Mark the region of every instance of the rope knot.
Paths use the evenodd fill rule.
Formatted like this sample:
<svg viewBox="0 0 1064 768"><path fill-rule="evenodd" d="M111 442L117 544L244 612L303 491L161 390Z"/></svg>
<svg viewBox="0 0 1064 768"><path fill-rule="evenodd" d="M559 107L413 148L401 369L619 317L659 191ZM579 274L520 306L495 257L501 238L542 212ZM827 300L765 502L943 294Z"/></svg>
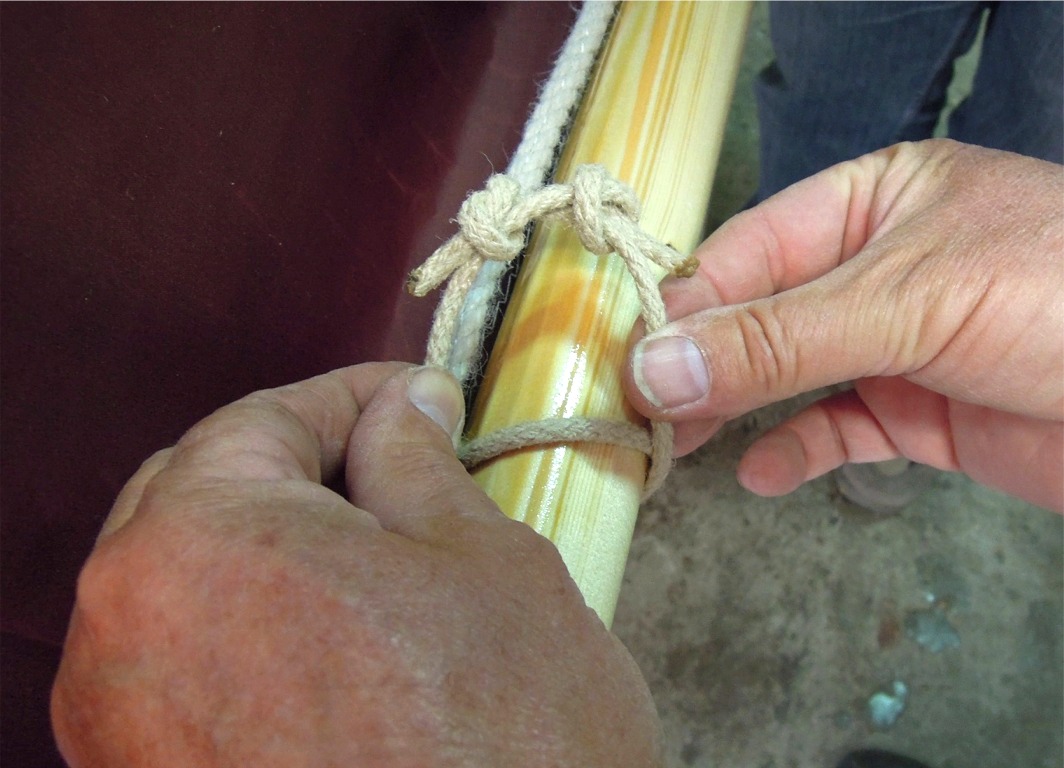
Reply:
<svg viewBox="0 0 1064 768"><path fill-rule="evenodd" d="M632 188L612 176L602 165L577 166L570 184L551 184L528 192L510 175L493 175L482 190L471 194L460 208L457 219L460 231L410 274L408 289L419 297L446 281L450 282L440 302L430 334L426 359L427 364L449 367L459 319L479 269L489 260L507 263L519 255L524 246L526 227L536 219L550 219L572 225L585 249L600 256L615 252L624 261L637 291L647 332L663 327L667 319L653 264L679 276L691 276L699 264L693 257L685 257L639 228L640 204ZM474 464L498 453L525 445L588 441L621 444L647 452L652 457L644 490L646 496L661 484L671 465L673 434L671 424L653 421L649 438L635 425L589 419L569 419L560 424L555 420L519 425L484 443L466 446L464 461Z"/></svg>
<svg viewBox="0 0 1064 768"><path fill-rule="evenodd" d="M530 220L520 211L523 193L519 184L512 178L503 174L496 174L489 178L484 189L471 194L462 204L457 215L457 222L460 228L460 235L482 259L508 262L517 256L524 247L526 227Z"/></svg>
<svg viewBox="0 0 1064 768"><path fill-rule="evenodd" d="M571 184L572 194L572 223L582 243L587 250L598 255L605 255L615 250L614 237L615 222L619 218L636 225L640 215L639 201L633 190L627 185L611 176L603 166L596 164L586 164L576 168Z"/></svg>

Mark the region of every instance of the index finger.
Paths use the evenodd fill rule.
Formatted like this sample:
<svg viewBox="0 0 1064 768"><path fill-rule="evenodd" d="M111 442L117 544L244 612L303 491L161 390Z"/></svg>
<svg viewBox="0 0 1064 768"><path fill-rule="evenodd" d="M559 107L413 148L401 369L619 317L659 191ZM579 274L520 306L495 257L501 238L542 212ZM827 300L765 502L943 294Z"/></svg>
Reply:
<svg viewBox="0 0 1064 768"><path fill-rule="evenodd" d="M347 440L362 411L384 380L409 366L403 363L371 363L344 368L283 388L259 391L224 407L196 424L175 446L159 452L145 462L123 488L104 522L98 541L104 540L131 520L151 482L163 472L180 472L183 480L227 482L285 480L301 480L318 483L337 475L343 466Z"/></svg>
<svg viewBox="0 0 1064 768"><path fill-rule="evenodd" d="M689 279L669 278L661 283L670 321L702 310L764 298L811 281L827 273L859 252L874 236L875 231L883 222L917 166L927 161L928 148L905 143L836 165L789 187L760 204L731 218L693 252L701 264L696 274Z"/></svg>
<svg viewBox="0 0 1064 768"><path fill-rule="evenodd" d="M191 428L174 447L167 469L191 472L201 478L231 481L252 480L307 480L318 483L336 476L342 468L348 440L361 412L382 382L410 365L405 363L369 363L340 369L288 386L256 392L220 409Z"/></svg>

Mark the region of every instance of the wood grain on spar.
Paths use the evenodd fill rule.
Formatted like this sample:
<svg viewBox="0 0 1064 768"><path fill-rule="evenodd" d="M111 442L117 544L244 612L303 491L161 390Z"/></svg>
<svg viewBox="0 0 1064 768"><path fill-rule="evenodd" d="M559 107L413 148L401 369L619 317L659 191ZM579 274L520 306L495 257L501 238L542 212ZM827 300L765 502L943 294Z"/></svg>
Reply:
<svg viewBox="0 0 1064 768"><path fill-rule="evenodd" d="M599 163L633 188L643 203L642 226L648 233L688 253L700 239L749 14L749 3L626 3L622 6L561 158L556 178L565 182L576 164ZM555 227L537 227L496 342L468 428L471 438L520 421L577 416L642 421L625 401L620 383L629 337L639 306L631 280L616 255L599 257L585 251L574 234ZM526 449L499 458L473 472L475 479L509 516L524 521L554 542L587 601L608 626L612 620L646 471L646 456L632 449L604 445L575 444L548 448Z"/></svg>

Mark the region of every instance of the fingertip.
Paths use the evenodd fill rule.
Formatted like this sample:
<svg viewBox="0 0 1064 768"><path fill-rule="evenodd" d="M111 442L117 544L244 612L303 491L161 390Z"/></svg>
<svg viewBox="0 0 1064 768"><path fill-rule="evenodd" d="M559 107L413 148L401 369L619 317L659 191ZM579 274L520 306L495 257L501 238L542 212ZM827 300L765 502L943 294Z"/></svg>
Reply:
<svg viewBox="0 0 1064 768"><path fill-rule="evenodd" d="M465 405L462 390L456 379L447 371L437 367L428 366L414 370L410 375L407 390L407 396L413 406L439 426L450 437L452 446L457 447L463 430L465 417Z"/></svg>
<svg viewBox="0 0 1064 768"><path fill-rule="evenodd" d="M456 516L493 517L499 513L472 479L456 455L455 444L462 432L464 416L464 400L458 383L450 373L437 367L422 367L402 372L385 382L367 405L352 433L347 459L347 491L350 502L373 515L384 529L412 538L431 539L447 529L436 523Z"/></svg>
<svg viewBox="0 0 1064 768"><path fill-rule="evenodd" d="M770 432L751 445L740 461L737 470L737 479L743 487L759 496L770 497L785 495L797 489L806 479L807 461L801 439L789 429L784 428Z"/></svg>
<svg viewBox="0 0 1064 768"><path fill-rule="evenodd" d="M710 439L721 428L725 420L722 416L717 418L701 419L674 423L674 458L680 458L698 449Z"/></svg>
<svg viewBox="0 0 1064 768"><path fill-rule="evenodd" d="M700 271L689 277L668 276L661 281L659 288L666 307L667 321L672 322L702 310L721 307L724 303L714 283L700 267Z"/></svg>

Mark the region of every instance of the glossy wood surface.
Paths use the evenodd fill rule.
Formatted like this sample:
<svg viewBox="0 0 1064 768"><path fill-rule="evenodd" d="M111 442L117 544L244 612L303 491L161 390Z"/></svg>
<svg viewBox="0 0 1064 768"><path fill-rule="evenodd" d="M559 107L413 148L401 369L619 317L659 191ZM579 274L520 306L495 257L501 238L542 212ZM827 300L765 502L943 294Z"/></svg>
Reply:
<svg viewBox="0 0 1064 768"><path fill-rule="evenodd" d="M643 229L687 253L700 239L747 21L748 3L624 3L563 155L555 178L564 182L578 163L597 162L634 188L643 203ZM634 286L618 256L599 257L585 251L573 233L543 226L536 231L488 365L468 431L473 437L521 421L579 416L640 421L622 397L621 378L629 335L639 312ZM541 449L525 449L492 461L473 473L478 482L509 516L526 522L556 544L586 599L608 625L612 619L646 470L646 457L630 449L585 443Z"/></svg>

